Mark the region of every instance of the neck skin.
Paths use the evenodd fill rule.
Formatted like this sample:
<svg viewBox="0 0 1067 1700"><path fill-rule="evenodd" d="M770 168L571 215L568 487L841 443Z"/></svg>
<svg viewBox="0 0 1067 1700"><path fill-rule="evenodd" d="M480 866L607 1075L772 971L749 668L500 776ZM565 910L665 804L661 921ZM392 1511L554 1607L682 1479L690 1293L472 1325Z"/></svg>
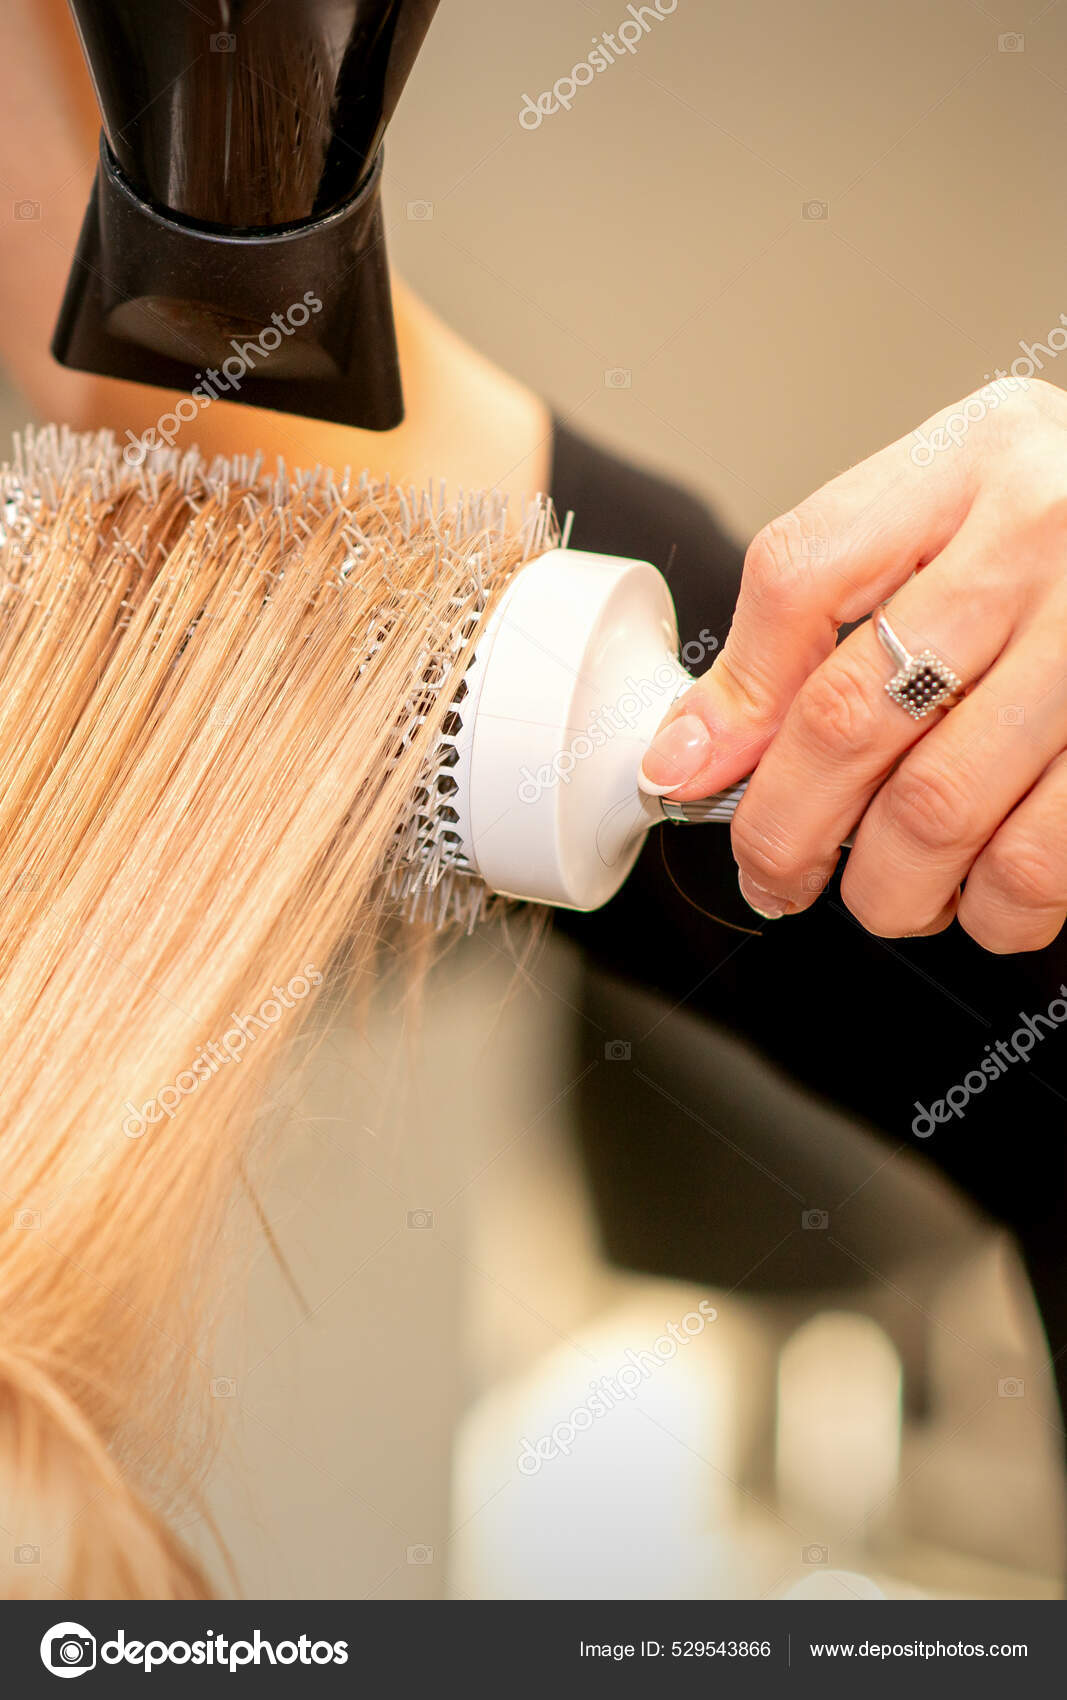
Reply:
<svg viewBox="0 0 1067 1700"><path fill-rule="evenodd" d="M70 371L54 362L48 348L95 168L99 117L65 0L8 0L5 52L0 58L0 181L11 200L39 203L38 217L16 220L9 208L0 222L0 359L40 419L57 419L82 429L111 428L122 439L127 429L140 436L179 398L172 392ZM394 277L393 296L406 409L405 421L392 432L376 433L218 401L182 428L176 447L198 447L205 455L263 452L270 461L279 454L290 464L347 466L421 486L432 477L455 489L501 488L517 507L528 495L548 489L551 461L551 415L541 399L463 341L401 280Z"/></svg>

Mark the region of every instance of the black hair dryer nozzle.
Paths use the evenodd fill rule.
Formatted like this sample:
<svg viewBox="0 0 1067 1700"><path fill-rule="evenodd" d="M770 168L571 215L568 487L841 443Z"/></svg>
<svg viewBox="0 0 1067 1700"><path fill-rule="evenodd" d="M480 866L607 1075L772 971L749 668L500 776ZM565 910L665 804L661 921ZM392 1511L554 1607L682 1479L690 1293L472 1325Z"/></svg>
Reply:
<svg viewBox="0 0 1067 1700"><path fill-rule="evenodd" d="M217 0L194 11L181 0L70 0L103 116L100 163L52 345L56 359L73 368L188 392L195 398L221 398L376 430L391 429L404 417L380 198L382 139L439 0Z"/></svg>

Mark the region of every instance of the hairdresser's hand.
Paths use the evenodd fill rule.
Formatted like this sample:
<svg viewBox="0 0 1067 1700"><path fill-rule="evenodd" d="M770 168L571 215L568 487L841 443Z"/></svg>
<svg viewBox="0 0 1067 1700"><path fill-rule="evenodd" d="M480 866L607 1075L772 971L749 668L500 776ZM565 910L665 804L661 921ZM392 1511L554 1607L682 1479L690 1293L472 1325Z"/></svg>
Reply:
<svg viewBox="0 0 1067 1700"><path fill-rule="evenodd" d="M867 931L887 937L937 933L955 918L990 952L1040 949L1057 936L1067 910L1067 395L1041 381L1026 387L990 386L836 479L758 535L749 552L730 639L709 675L684 698L646 756L645 777L681 801L709 795L759 765L733 826L733 842L744 896L767 917L794 914L812 905L838 860L841 840L856 833L842 883L843 900ZM888 619L909 652L933 649L969 688L964 700L914 721L884 690L896 667L868 621L835 648L838 627L860 619L892 595Z"/></svg>

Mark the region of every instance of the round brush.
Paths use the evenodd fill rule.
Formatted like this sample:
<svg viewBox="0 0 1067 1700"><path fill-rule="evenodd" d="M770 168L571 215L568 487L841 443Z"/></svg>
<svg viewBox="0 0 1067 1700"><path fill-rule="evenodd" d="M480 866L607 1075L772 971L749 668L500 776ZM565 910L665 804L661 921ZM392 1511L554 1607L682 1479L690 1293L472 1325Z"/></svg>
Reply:
<svg viewBox="0 0 1067 1700"><path fill-rule="evenodd" d="M744 790L744 783L699 802L680 804L646 794L637 785L642 757L670 706L694 681L679 660L676 616L668 585L655 566L643 562L556 548L530 561L515 574L489 618L456 695L421 803L422 855L404 869L397 895L416 900L433 884L435 916L462 914L471 925L481 912L470 882L511 898L581 910L600 908L618 891L633 867L649 829L661 823L729 822ZM432 859L434 878L424 878Z"/></svg>

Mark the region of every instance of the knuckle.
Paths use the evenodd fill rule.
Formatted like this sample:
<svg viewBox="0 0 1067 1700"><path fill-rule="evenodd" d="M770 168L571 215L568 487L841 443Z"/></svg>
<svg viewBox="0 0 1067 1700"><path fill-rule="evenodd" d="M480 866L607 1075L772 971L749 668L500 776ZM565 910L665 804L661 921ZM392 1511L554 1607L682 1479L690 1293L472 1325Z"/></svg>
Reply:
<svg viewBox="0 0 1067 1700"><path fill-rule="evenodd" d="M737 864L753 877L757 883L772 891L782 891L795 883L801 871L797 855L792 848L763 829L752 815L752 811L740 808L734 818L732 832L732 846Z"/></svg>
<svg viewBox="0 0 1067 1700"><path fill-rule="evenodd" d="M1056 398L1054 387L1041 379L1032 377L1019 387L1004 394L1000 407L1003 425L1009 436L1017 440L1025 440L1046 423L1055 408L1062 418L1062 398Z"/></svg>
<svg viewBox="0 0 1067 1700"><path fill-rule="evenodd" d="M974 801L951 768L926 762L906 762L887 786L887 811L894 828L924 851L935 854L959 849L973 841L974 831L972 821Z"/></svg>
<svg viewBox="0 0 1067 1700"><path fill-rule="evenodd" d="M1042 948L1053 939L1060 927L1036 930L1031 926L1022 929L1017 918L1014 923L994 914L986 907L963 904L957 917L962 928L983 950L992 955L1011 955Z"/></svg>
<svg viewBox="0 0 1067 1700"><path fill-rule="evenodd" d="M989 468L993 489L1008 498L1008 514L1040 519L1050 496L1054 502L1064 489L1063 460L1063 437L1067 422L1067 400L1062 391L1042 380L1031 380L1026 389L1004 398L997 414L998 465Z"/></svg>
<svg viewBox="0 0 1067 1700"><path fill-rule="evenodd" d="M1065 416L1065 400L1063 392L1059 387L1042 378L1029 379L1027 389L1021 393L1030 411L1046 418L1051 417L1062 423Z"/></svg>
<svg viewBox="0 0 1067 1700"><path fill-rule="evenodd" d="M1007 838L1003 844L994 839L983 855L978 866L986 888L995 891L1001 902L1014 909L1046 909L1067 896L1061 889L1065 882L1050 847L1029 838Z"/></svg>
<svg viewBox="0 0 1067 1700"><path fill-rule="evenodd" d="M905 924L892 912L889 904L877 885L851 878L847 869L841 884L841 897L845 906L865 932L877 937L898 937L906 930Z"/></svg>
<svg viewBox="0 0 1067 1700"><path fill-rule="evenodd" d="M745 557L743 584L750 597L758 602L778 605L794 600L805 577L815 545L823 541L810 517L802 509L793 509L764 526L750 544Z"/></svg>
<svg viewBox="0 0 1067 1700"><path fill-rule="evenodd" d="M906 938L920 936L943 930L951 923L952 912L940 905L931 913L922 898L887 887L876 877L872 878L869 873L862 879L849 879L847 873L842 882L842 899L847 909L867 933L880 938Z"/></svg>
<svg viewBox="0 0 1067 1700"><path fill-rule="evenodd" d="M793 708L797 729L805 743L830 760L860 756L870 753L880 741L884 728L871 699L870 679L865 677L860 666L842 651L810 676L796 697Z"/></svg>
<svg viewBox="0 0 1067 1700"><path fill-rule="evenodd" d="M728 642L721 655L714 664L708 677L713 677L716 685L725 689L745 722L760 726L779 719L781 711L780 692L768 673L750 660L742 667L736 667L733 652Z"/></svg>

